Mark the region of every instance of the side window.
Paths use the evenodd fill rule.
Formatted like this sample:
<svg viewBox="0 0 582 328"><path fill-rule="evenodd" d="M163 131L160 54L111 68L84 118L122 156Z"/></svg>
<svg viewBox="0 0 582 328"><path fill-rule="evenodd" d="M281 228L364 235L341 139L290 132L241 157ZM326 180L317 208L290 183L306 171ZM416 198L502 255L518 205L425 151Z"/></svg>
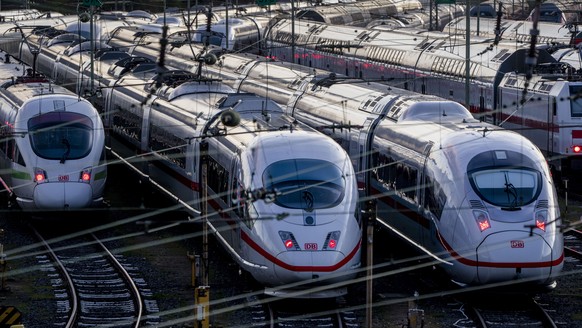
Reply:
<svg viewBox="0 0 582 328"><path fill-rule="evenodd" d="M207 176L207 181L208 187L214 191L225 203L228 201L228 187L229 175L228 171L217 162L211 157L208 157Z"/></svg>
<svg viewBox="0 0 582 328"><path fill-rule="evenodd" d="M134 114L130 112L117 107L117 111L113 111L113 118L112 120L113 124L112 129L117 133L138 143L140 142L141 132L141 118Z"/></svg>
<svg viewBox="0 0 582 328"><path fill-rule="evenodd" d="M150 125L150 148L165 158L165 160L174 164L183 169L186 169L186 151L188 142L187 141L176 136L166 129L162 129L154 125Z"/></svg>
<svg viewBox="0 0 582 328"><path fill-rule="evenodd" d="M417 169L403 162L401 162L396 164L396 174L395 181L396 189L402 197L407 198L413 202L417 202L416 195L416 190L418 171Z"/></svg>
<svg viewBox="0 0 582 328"><path fill-rule="evenodd" d="M446 196L442 190L440 186L432 177L426 176L425 179L425 208L427 209L436 216L436 218L440 220L444 206L446 202Z"/></svg>
<svg viewBox="0 0 582 328"><path fill-rule="evenodd" d="M15 158L14 162L16 162L20 165L22 166L26 166L26 164L23 157L22 156L16 143L14 143L15 154Z"/></svg>
<svg viewBox="0 0 582 328"><path fill-rule="evenodd" d="M373 163L372 167L374 167L375 175L377 180L382 183L389 189L394 189L394 185L393 185L395 181L394 176L394 161L389 157L384 154L378 154L377 156L373 156Z"/></svg>
<svg viewBox="0 0 582 328"><path fill-rule="evenodd" d="M7 140L7 145L6 152L7 156L10 160L14 160L15 142L14 138L10 137Z"/></svg>
<svg viewBox="0 0 582 328"><path fill-rule="evenodd" d="M244 198L244 190L243 186L239 183L237 178L235 177L233 178L232 187L232 196L231 194L232 207L234 208L234 212L240 217L242 218L244 214L245 199Z"/></svg>

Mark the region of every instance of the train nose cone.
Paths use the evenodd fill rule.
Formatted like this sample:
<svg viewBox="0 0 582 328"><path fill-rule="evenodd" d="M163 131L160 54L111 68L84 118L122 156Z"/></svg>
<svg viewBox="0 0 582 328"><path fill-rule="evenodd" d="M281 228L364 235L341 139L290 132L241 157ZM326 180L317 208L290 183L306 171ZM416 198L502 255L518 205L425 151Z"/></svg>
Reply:
<svg viewBox="0 0 582 328"><path fill-rule="evenodd" d="M81 183L68 182L66 183L45 183L36 186L34 190L34 200L36 208L43 209L74 209L86 207L90 205L92 201L92 188L89 184Z"/></svg>
<svg viewBox="0 0 582 328"><path fill-rule="evenodd" d="M288 252L280 253L277 257L280 265L275 265L275 276L280 282L287 283L291 283L299 281L304 281L319 278L327 278L320 284L326 284L338 281L344 281L347 277L337 272L350 271L350 263L344 263L345 256L342 252L332 251L290 251Z"/></svg>
<svg viewBox="0 0 582 328"><path fill-rule="evenodd" d="M515 279L532 279L542 282L550 278L554 267L558 259L553 256L552 248L545 239L538 235L525 232L521 236L517 237L515 232L508 232L504 233L498 233L488 236L484 241L477 249L477 267L479 282L484 284Z"/></svg>

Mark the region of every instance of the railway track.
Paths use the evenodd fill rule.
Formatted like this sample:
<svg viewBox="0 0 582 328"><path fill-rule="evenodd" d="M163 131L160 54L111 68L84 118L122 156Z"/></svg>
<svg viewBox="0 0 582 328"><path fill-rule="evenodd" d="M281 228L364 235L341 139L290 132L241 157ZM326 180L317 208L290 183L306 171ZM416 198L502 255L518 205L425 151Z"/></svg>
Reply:
<svg viewBox="0 0 582 328"><path fill-rule="evenodd" d="M277 301L267 300L260 300L253 297L250 301L253 305L249 308L252 312L252 323L253 327L277 328L296 328L311 327L316 328L320 327L331 328L359 328L360 326L358 319L355 313L350 311L342 311L335 301L326 299L318 301L308 300L281 300ZM305 306L307 302L313 304ZM330 303L325 305L326 301Z"/></svg>
<svg viewBox="0 0 582 328"><path fill-rule="evenodd" d="M578 260L582 260L582 231L574 229L575 230L569 230L565 233L564 238L564 249L567 255L577 258Z"/></svg>
<svg viewBox="0 0 582 328"><path fill-rule="evenodd" d="M494 327L498 328L509 327L527 327L532 328L536 327L551 328L557 327L556 323L541 305L532 298L522 297L499 297L494 300L490 299L482 302L473 302L467 303L468 314L478 328L483 328Z"/></svg>
<svg viewBox="0 0 582 328"><path fill-rule="evenodd" d="M130 264L124 262L123 258L115 255L93 234L70 238L57 237L50 239L43 236L39 231L32 227L35 233L47 250L52 261L49 265L54 266L60 274L58 279L53 277L52 280L62 282L54 289L57 296L57 315L52 326L68 328L77 327L111 327L134 328L159 325L159 317L150 314L156 311L156 305L152 294L143 281L136 276L138 270Z"/></svg>

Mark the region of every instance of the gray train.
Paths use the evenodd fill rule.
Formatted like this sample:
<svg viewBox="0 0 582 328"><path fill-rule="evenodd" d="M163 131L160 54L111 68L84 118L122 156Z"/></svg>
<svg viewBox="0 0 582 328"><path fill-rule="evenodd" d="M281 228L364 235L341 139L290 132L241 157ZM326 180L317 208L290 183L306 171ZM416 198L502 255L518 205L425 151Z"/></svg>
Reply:
<svg viewBox="0 0 582 328"><path fill-rule="evenodd" d="M99 112L88 102L63 87L54 84L46 78L33 73L33 69L10 58L5 52L0 53L5 59L0 65L0 130L2 134L0 145L0 176L3 188L22 210L31 212L46 211L64 211L103 206L103 194L107 177L107 165L105 157L105 133Z"/></svg>
<svg viewBox="0 0 582 328"><path fill-rule="evenodd" d="M470 112L456 102L335 74L317 69L275 61L248 54L222 54L215 65L202 67L205 75L221 79L237 90L260 94L286 106L287 113L299 121L322 129L348 152L358 175L358 182L369 197L377 198L377 219L385 226L411 242L434 258L455 282L462 286L511 283L523 278L538 287L552 288L563 265L564 258L560 216L555 188L543 155L532 142L517 133L475 120ZM201 48L181 46L170 49L164 54L168 64L194 71L199 67L191 67L192 51L202 58L213 55L200 52ZM156 40L160 36L153 35L131 49L135 58L156 58L159 54ZM111 39L108 45L116 47L116 39Z"/></svg>
<svg viewBox="0 0 582 328"><path fill-rule="evenodd" d="M351 279L355 277L361 264L362 228L356 176L348 154L332 140L309 126L297 122L270 99L250 93L239 93L217 81L205 79L183 70L161 70L152 60L140 60L102 45L94 58L94 71L88 71L91 58L78 39L60 42L49 42L47 34L28 37L19 51L22 57L37 63L38 68L72 90L90 91L91 81L101 90L105 126L111 131L110 146L121 159L134 158L129 164L150 177L195 216L207 219L212 232L220 243L239 265L265 287L268 294L282 296L293 292L293 297L327 298L346 294ZM27 50L40 48L40 52L33 56ZM34 47L40 43L49 45L42 48Z"/></svg>

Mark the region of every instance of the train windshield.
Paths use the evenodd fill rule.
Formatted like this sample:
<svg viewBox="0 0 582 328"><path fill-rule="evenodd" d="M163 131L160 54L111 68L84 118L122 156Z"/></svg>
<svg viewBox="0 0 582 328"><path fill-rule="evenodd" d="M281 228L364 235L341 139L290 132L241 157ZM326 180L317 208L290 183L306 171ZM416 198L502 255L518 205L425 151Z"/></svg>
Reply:
<svg viewBox="0 0 582 328"><path fill-rule="evenodd" d="M541 191L542 186L541 181L541 175L533 161L522 154L510 151L501 150L499 151L490 151L479 154L470 161L468 167L468 173L472 187L479 196L488 203L507 209L517 209L534 201Z"/></svg>
<svg viewBox="0 0 582 328"><path fill-rule="evenodd" d="M264 186L268 190L273 189L280 193L274 201L277 205L288 208L303 209L310 211L314 209L328 208L337 205L344 198L345 183L342 172L338 166L328 161L312 159L292 159L281 161L274 163L267 167L262 176Z"/></svg>
<svg viewBox="0 0 582 328"><path fill-rule="evenodd" d="M77 159L85 157L90 151L92 146L93 126L92 121L86 116L81 114L69 112L52 112L31 118L28 123L29 136L32 148L35 154L44 159L65 161L71 159Z"/></svg>

